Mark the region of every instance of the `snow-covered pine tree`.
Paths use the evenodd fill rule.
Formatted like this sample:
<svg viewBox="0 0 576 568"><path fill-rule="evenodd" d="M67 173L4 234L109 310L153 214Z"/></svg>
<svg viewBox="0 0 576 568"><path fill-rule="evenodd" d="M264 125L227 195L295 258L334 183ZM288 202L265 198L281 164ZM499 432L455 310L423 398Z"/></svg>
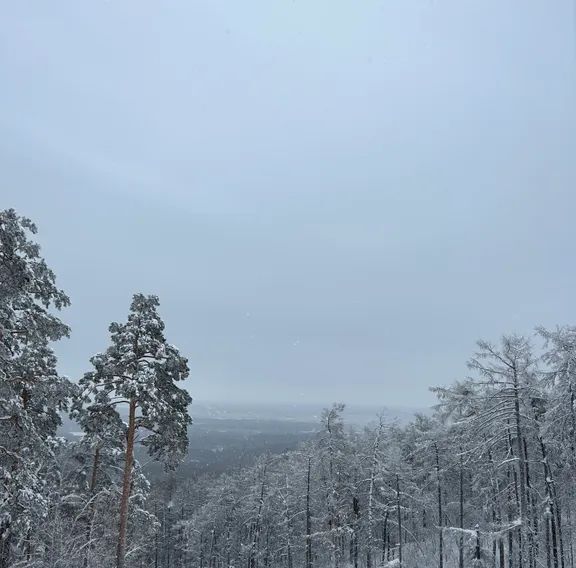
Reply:
<svg viewBox="0 0 576 568"><path fill-rule="evenodd" d="M119 524L116 567L125 567L127 522L136 436L137 431L142 430L146 435L142 441L150 456L163 462L168 469L175 467L185 454L188 446L187 429L191 421L188 411L191 398L187 391L177 386L177 382L186 378L189 372L186 358L181 355L176 347L167 343L164 334L164 324L158 313L159 301L157 297L134 294L127 322L123 324L115 323L110 324L111 344L106 351L90 358L95 370L86 374L80 381L85 390L85 395L99 406L113 408L116 413L123 405L128 407L128 419L125 446L125 457L122 492L119 510Z"/></svg>
<svg viewBox="0 0 576 568"><path fill-rule="evenodd" d="M56 359L49 343L69 335L69 329L49 308L61 309L69 304L69 298L55 285L55 276L40 254L40 246L30 239L38 231L32 222L10 209L0 212L0 567L5 568L13 562L16 549L26 558L32 555L29 537L35 525L45 516L47 509L43 472L52 457L53 439L60 421L59 411L65 408L74 391L70 382L59 376L56 370Z"/></svg>

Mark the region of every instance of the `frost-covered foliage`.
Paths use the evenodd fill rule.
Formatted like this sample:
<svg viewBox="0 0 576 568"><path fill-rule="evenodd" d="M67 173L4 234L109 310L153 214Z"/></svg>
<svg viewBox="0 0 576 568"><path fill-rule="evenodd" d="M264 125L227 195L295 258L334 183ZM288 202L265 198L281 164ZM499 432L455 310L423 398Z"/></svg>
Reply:
<svg viewBox="0 0 576 568"><path fill-rule="evenodd" d="M30 239L36 232L35 224L10 210L0 212L0 568L13 566L43 568L97 568L115 565L120 520L125 523L123 566L143 566L155 537L158 523L155 516L145 507L150 485L133 453L135 429L146 435L140 441L152 456L173 468L186 452L190 395L174 384L188 375L187 363L175 347L166 343L163 333L164 325L157 313L158 298L135 295L126 324L111 324L112 345L106 352L92 358L95 370L84 377L78 386L59 375L51 343L69 334L69 328L53 313L69 304L68 297L56 286L55 276L40 255L40 247ZM77 443L56 437L62 413L69 410L85 434ZM125 424L118 409L124 400L135 409L132 423ZM132 449L128 456L127 444L132 426Z"/></svg>
<svg viewBox="0 0 576 568"><path fill-rule="evenodd" d="M574 386L576 382L576 327L552 331L538 330L545 342L538 352L525 337L504 336L498 345L479 341L477 352L470 361L471 375L451 386L435 388L440 402L431 416L418 416L405 427L381 423L360 433L345 427L343 405L335 405L323 413L317 438L299 449L279 456L265 456L253 466L215 478L209 477L181 486L169 500L173 508L184 512L163 530L171 539L157 544L162 559L166 546L191 568L242 566L250 568L350 568L415 567L574 568L574 482L576 478ZM163 568L181 564L160 563Z"/></svg>
<svg viewBox="0 0 576 568"><path fill-rule="evenodd" d="M451 385L435 388L439 403L430 415L420 415L403 427L381 421L361 432L346 427L344 405L338 403L323 412L316 437L294 451L260 457L254 464L219 475L181 479L172 470L187 452L190 395L177 384L188 375L187 360L165 339L156 296L135 295L126 323L112 323L109 349L92 357L93 370L84 376L77 387L58 375L50 343L67 335L69 330L52 312L69 304L31 239L36 227L10 210L0 214L0 568L233 568L423 568L575 568L574 532L576 461L576 327L537 330L538 349L525 337L505 336L496 344L482 341L469 363L470 375ZM69 409L85 435L74 443L55 437L61 411ZM151 486L136 458L140 444L143 454L164 462L168 471L160 482Z"/></svg>
<svg viewBox="0 0 576 568"><path fill-rule="evenodd" d="M93 568L114 566L116 544L118 536L118 513L119 491L122 480L122 466L124 457L122 452L101 447L97 461L90 446L81 441L77 443L64 443L59 447L48 481L50 492L48 521L41 524L31 537L31 551L29 562L23 565L46 568L56 566ZM133 561L131 565L139 566L142 556L147 553L153 540L157 524L156 518L146 508L150 485L137 462L133 471L131 505L129 522L132 528L130 534L129 553Z"/></svg>
<svg viewBox="0 0 576 568"><path fill-rule="evenodd" d="M188 376L187 361L174 346L167 343L164 334L164 324L157 311L159 301L157 297L137 294L133 297L127 322L123 324L115 323L110 324L111 344L105 352L96 355L90 360L96 370L86 373L79 383L83 389L82 399L75 407L75 411L90 438L95 439L96 451L101 443L107 439L113 443L123 441L125 432L124 467L119 513L119 528L116 566L122 568L126 565L128 522L132 490L131 483L136 433L143 430L145 436L142 441L150 456L163 462L167 469L173 469L185 455L188 445L187 427L192 422L187 410L191 400L190 394L175 384ZM123 426L118 409L123 405L128 407L128 423Z"/></svg>
<svg viewBox="0 0 576 568"><path fill-rule="evenodd" d="M27 551L31 532L47 515L49 504L46 471L53 458L56 430L60 422L59 412L65 408L74 392L73 385L57 373L56 362L50 343L68 335L69 329L49 309L61 309L69 304L69 298L55 285L55 277L41 256L39 246L30 239L37 229L32 222L19 216L12 210L0 211L0 566L8 566L13 560L16 551Z"/></svg>
<svg viewBox="0 0 576 568"><path fill-rule="evenodd" d="M191 398L187 391L175 384L187 377L189 372L186 358L181 355L176 347L167 343L164 334L164 324L158 313L159 299L155 296L146 296L136 293L131 304L128 320L125 324L115 323L110 324L111 344L107 350L92 357L91 362L95 369L84 376L80 381L83 392L83 408L78 412L83 425L89 433L114 429L119 433L122 428L118 408L134 400L138 414L136 427L145 430L146 436L142 442L153 458L163 460L169 468L173 468L187 452L187 429L191 421L188 411Z"/></svg>

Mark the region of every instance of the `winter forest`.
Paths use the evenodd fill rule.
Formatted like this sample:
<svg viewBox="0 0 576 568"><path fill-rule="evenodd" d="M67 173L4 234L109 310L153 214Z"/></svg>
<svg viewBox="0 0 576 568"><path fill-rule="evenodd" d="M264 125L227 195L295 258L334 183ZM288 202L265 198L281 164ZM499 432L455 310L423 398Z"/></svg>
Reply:
<svg viewBox="0 0 576 568"><path fill-rule="evenodd" d="M0 212L0 567L121 568L340 568L415 567L462 568L574 568L574 484L576 477L576 328L538 329L528 337L505 335L495 342L479 341L468 363L469 375L448 386L433 387L438 403L430 413L418 415L406 426L375 417L371 427L351 429L343 420L344 404L334 404L323 411L316 435L293 451L259 456L251 465L221 473L182 478L169 473L149 480L141 459L160 461L167 473L176 469L187 453L191 396L178 383L188 375L187 358L167 340L158 297L135 293L126 316L111 324L109 344L97 346L83 377L66 378L58 374L53 343L73 332L59 317L70 301L43 259L33 222L11 210ZM70 416L84 433L78 440L57 436L62 416Z"/></svg>

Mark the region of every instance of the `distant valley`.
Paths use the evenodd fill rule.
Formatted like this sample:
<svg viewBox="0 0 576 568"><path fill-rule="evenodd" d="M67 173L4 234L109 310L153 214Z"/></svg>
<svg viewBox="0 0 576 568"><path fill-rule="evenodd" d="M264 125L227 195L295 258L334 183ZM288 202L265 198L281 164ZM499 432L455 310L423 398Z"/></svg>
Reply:
<svg viewBox="0 0 576 568"><path fill-rule="evenodd" d="M187 458L175 474L180 478L207 473L220 473L238 467L249 465L258 456L267 453L279 453L296 448L299 444L312 438L318 430L321 413L325 406L318 404L280 403L256 404L194 401L190 409L194 421L189 430L189 450ZM429 409L415 409L396 407L383 407L355 405L347 405L344 415L348 427L362 428L377 421L380 412L387 422L405 424L418 412L429 413ZM64 416L60 436L74 437L82 435L77 424ZM143 457L142 462L146 464L145 469L152 475L161 473L161 466Z"/></svg>

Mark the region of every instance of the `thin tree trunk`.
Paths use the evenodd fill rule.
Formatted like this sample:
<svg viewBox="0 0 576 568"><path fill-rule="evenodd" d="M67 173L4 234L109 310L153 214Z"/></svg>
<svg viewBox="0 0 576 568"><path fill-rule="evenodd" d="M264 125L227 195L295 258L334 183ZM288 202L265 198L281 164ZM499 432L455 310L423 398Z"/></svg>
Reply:
<svg viewBox="0 0 576 568"><path fill-rule="evenodd" d="M439 454L437 443L434 443L435 450L435 454L437 485L437 501L438 511L439 543L439 568L443 568L444 563L443 552L444 547L443 534L443 523L442 500L442 491L440 475Z"/></svg>
<svg viewBox="0 0 576 568"><path fill-rule="evenodd" d="M216 542L216 535L215 530L213 525L211 532L211 535L209 557L208 562L209 568L213 568L214 564L214 557L215 557L214 553Z"/></svg>
<svg viewBox="0 0 576 568"><path fill-rule="evenodd" d="M523 442L526 476L527 505L530 511L531 515L527 514L528 526L528 544L529 564L530 568L535 568L536 558L538 554L538 522L536 510L537 506L535 500L535 496L532 490L530 473L528 448L526 438L524 438Z"/></svg>
<svg viewBox="0 0 576 568"><path fill-rule="evenodd" d="M565 559L563 539L562 526L562 518L561 514L560 501L557 495L556 487L553 481L551 469L549 465L549 471L552 482L551 486L553 498L558 537L558 543L560 558L560 564L561 568L565 568Z"/></svg>
<svg viewBox="0 0 576 568"><path fill-rule="evenodd" d="M557 532L555 515L551 510L550 520L551 524L551 528L552 548L554 568L559 568L558 555Z"/></svg>
<svg viewBox="0 0 576 568"><path fill-rule="evenodd" d="M181 509L181 517L180 540L180 560L182 566L186 566L187 560L186 555L187 557L187 542L186 533L184 529L184 521L186 517L185 508L184 504L182 504Z"/></svg>
<svg viewBox="0 0 576 568"><path fill-rule="evenodd" d="M366 555L367 568L372 568L373 527L373 505L374 497L373 499L377 461L380 439L383 426L383 422L381 418L374 444L370 476L367 516L368 518L367 537L367 544L366 542L367 550Z"/></svg>
<svg viewBox="0 0 576 568"><path fill-rule="evenodd" d="M92 539L92 529L94 521L95 511L95 494L100 456L100 445L97 445L95 449L93 460L93 464L89 488L89 513L87 521L86 534L86 550L84 558L84 567L88 568L90 555L93 548L91 541Z"/></svg>
<svg viewBox="0 0 576 568"><path fill-rule="evenodd" d="M313 564L312 557L311 530L311 526L310 493L311 471L311 457L308 458L307 479L306 508L306 568L312 568Z"/></svg>
<svg viewBox="0 0 576 568"><path fill-rule="evenodd" d="M476 565L480 566L481 554L481 553L480 531L478 525L476 525L476 540L475 553L474 557L476 561Z"/></svg>
<svg viewBox="0 0 576 568"><path fill-rule="evenodd" d="M401 512L400 489L400 481L398 473L396 476L396 503L397 513L398 535L398 550L399 568L402 568L402 531L402 517Z"/></svg>
<svg viewBox="0 0 576 568"><path fill-rule="evenodd" d="M549 512L545 516L545 527L546 549L546 564L547 568L551 568L551 538L550 523Z"/></svg>
<svg viewBox="0 0 576 568"><path fill-rule="evenodd" d="M263 469L263 477L262 481L255 527L252 543L249 564L250 568L257 568L258 564L258 558L260 538L261 524L262 514L264 502L264 496L266 484L266 472L267 466L265 465Z"/></svg>
<svg viewBox="0 0 576 568"><path fill-rule="evenodd" d="M567 510L567 516L569 531L568 537L569 543L569 552L570 568L574 568L574 562L573 539L572 520L571 509L568 503Z"/></svg>
<svg viewBox="0 0 576 568"><path fill-rule="evenodd" d="M519 535L519 568L523 568L526 555L525 552L525 540L524 535L526 535L528 518L527 511L526 486L526 467L523 443L523 434L520 407L519 381L516 367L513 372L514 415L516 440L518 456L519 500L520 509L519 512L521 521Z"/></svg>
<svg viewBox="0 0 576 568"><path fill-rule="evenodd" d="M496 526L501 528L503 519L502 508L500 501L501 497L500 493L501 489L500 482L496 472L494 472L495 480L495 489L496 491L494 500L496 504ZM501 532L498 537L498 544L499 568L505 568L505 561L504 542Z"/></svg>
<svg viewBox="0 0 576 568"><path fill-rule="evenodd" d="M547 565L549 565L552 557L554 562L554 568L558 568L558 561L557 538L554 513L554 504L551 487L552 483L548 464L546 448L542 439L539 436L540 449L541 449L546 497L546 501L548 509L545 516L546 522L547 561ZM550 553L552 550L552 556Z"/></svg>
<svg viewBox="0 0 576 568"><path fill-rule="evenodd" d="M511 525L513 521L513 513L512 496L513 498L512 479L511 468L508 466L507 471L508 491L507 518L509 525ZM513 568L513 556L514 552L513 547L514 543L512 530L508 530L507 533L508 557L508 568ZM511 445L510 434L508 434L509 450L511 454Z"/></svg>
<svg viewBox="0 0 576 568"><path fill-rule="evenodd" d="M291 540L292 528L292 524L290 518L290 511L288 503L288 495L290 492L290 487L288 479L288 475L286 473L285 478L285 494L283 498L284 510L284 521L286 528L285 536L286 542L287 568L292 568L292 547Z"/></svg>
<svg viewBox="0 0 576 568"><path fill-rule="evenodd" d="M136 422L136 401L132 399L129 406L129 418L127 436L127 442L125 456L125 463L123 477L123 484L120 508L119 529L116 565L117 568L125 568L126 542L127 523L129 508L129 502L134 454L134 449Z"/></svg>
<svg viewBox="0 0 576 568"><path fill-rule="evenodd" d="M462 447L460 447L459 472L459 527L461 531L459 538L459 568L464 568L464 538L463 534L464 526L464 475L463 462Z"/></svg>
<svg viewBox="0 0 576 568"><path fill-rule="evenodd" d="M201 534L200 537L200 553L199 564L199 568L204 568L204 541L203 534Z"/></svg>
<svg viewBox="0 0 576 568"><path fill-rule="evenodd" d="M353 511L353 532L351 542L352 540L352 559L354 568L358 568L358 529L359 525L360 509L359 502L358 498L354 496L352 505Z"/></svg>
<svg viewBox="0 0 576 568"><path fill-rule="evenodd" d="M382 565L386 560L386 554L388 542L389 537L387 528L388 522L389 512L390 511L386 510L383 522L382 529L382 557L381 555Z"/></svg>
<svg viewBox="0 0 576 568"><path fill-rule="evenodd" d="M157 527L155 530L154 537L154 541L155 545L154 550L154 568L158 568L159 564L159 552L158 533L159 529ZM155 501L154 508L154 512L156 519L157 517L157 501Z"/></svg>

